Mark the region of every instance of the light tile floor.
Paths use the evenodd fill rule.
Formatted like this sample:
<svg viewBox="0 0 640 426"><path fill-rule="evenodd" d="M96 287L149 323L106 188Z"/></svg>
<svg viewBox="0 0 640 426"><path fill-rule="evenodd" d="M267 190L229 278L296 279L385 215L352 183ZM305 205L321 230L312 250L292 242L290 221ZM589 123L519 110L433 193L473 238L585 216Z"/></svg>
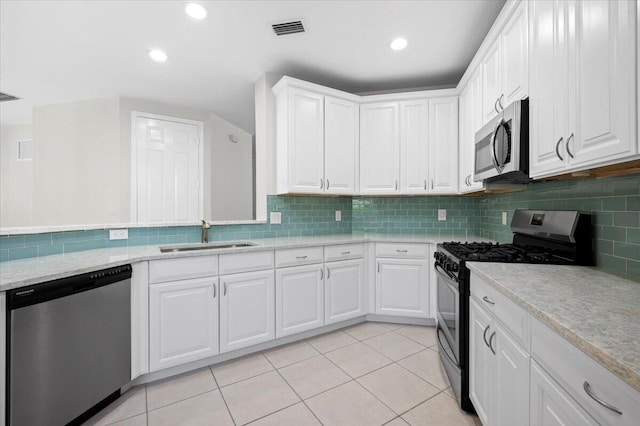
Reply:
<svg viewBox="0 0 640 426"><path fill-rule="evenodd" d="M122 426L145 425L276 425L280 426L329 425L440 425L480 425L478 419L461 411L452 395L449 383L438 356L434 327L366 322L361 324L160 381L133 388L89 421L87 425L117 425Z"/></svg>

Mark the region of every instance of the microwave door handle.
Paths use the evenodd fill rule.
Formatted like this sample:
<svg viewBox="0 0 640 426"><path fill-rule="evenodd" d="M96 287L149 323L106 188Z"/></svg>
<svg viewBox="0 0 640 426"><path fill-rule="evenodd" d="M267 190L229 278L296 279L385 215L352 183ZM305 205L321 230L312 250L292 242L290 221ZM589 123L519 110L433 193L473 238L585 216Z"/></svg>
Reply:
<svg viewBox="0 0 640 426"><path fill-rule="evenodd" d="M492 144L492 160L495 168L500 174L502 171L502 167L498 163L496 150L496 146L498 131L503 124L505 120L501 119L497 125L493 133Z"/></svg>

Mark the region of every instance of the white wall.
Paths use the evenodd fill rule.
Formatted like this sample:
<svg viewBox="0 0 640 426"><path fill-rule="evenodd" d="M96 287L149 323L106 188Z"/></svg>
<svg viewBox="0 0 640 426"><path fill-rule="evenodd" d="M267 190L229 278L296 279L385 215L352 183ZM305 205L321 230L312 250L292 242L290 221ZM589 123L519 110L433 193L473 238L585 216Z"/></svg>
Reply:
<svg viewBox="0 0 640 426"><path fill-rule="evenodd" d="M253 220L253 135L222 119L215 114L211 114L212 132L211 156L210 158L212 179L211 192L211 208L212 218L217 221L240 220ZM230 140L231 135L238 139L236 143Z"/></svg>
<svg viewBox="0 0 640 426"><path fill-rule="evenodd" d="M32 139L33 134L31 125L8 125L0 127L0 227L11 226L26 226L33 223L32 211L33 197L33 161L17 160L17 144L18 140Z"/></svg>
<svg viewBox="0 0 640 426"><path fill-rule="evenodd" d="M270 89L281 79L282 75L273 73L265 73L255 82L256 120L256 146L264 151L260 154L267 160L258 166L264 167L262 173L258 173L258 176L265 176L265 181L257 183L259 187L262 185L267 194L276 194L276 108L275 97ZM264 214L266 218L266 212Z"/></svg>
<svg viewBox="0 0 640 426"><path fill-rule="evenodd" d="M103 99L52 105L34 108L33 117L34 155L33 174L34 178L33 205L33 225L67 225L123 222L120 198L122 189L120 132L119 123L119 98Z"/></svg>
<svg viewBox="0 0 640 426"><path fill-rule="evenodd" d="M249 220L253 218L253 181L252 136L211 112L196 110L135 99L115 97L111 98L35 107L33 117L34 160L30 162L15 162L17 139L31 138L30 126L7 126L2 128L1 141L1 170L0 227L77 225L123 223L130 223L131 189L131 111L138 111L200 121L204 123L204 218L208 220ZM228 134L236 134L241 142L229 147ZM232 171L236 179L225 181ZM222 190L214 189L216 183L225 186ZM216 210L219 206L224 206L224 210ZM222 174L216 175L218 168Z"/></svg>

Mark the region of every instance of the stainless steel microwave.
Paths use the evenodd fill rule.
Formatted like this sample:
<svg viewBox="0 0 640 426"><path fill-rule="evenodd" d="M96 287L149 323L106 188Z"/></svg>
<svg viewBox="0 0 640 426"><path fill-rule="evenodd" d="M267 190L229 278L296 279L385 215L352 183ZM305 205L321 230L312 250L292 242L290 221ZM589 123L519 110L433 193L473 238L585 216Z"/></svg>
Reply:
<svg viewBox="0 0 640 426"><path fill-rule="evenodd" d="M529 126L528 99L512 102L497 116L479 130L475 136L475 158L474 181L521 183L530 181L528 173L529 167Z"/></svg>

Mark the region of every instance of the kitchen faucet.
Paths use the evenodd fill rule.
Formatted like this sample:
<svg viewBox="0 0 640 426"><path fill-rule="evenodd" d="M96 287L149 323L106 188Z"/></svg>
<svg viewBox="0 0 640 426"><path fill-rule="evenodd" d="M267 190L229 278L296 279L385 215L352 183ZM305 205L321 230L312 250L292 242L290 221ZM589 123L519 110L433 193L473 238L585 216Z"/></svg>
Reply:
<svg viewBox="0 0 640 426"><path fill-rule="evenodd" d="M208 243L208 230L210 227L210 226L205 220L201 220L202 224L201 227L202 231L201 238L201 243Z"/></svg>

